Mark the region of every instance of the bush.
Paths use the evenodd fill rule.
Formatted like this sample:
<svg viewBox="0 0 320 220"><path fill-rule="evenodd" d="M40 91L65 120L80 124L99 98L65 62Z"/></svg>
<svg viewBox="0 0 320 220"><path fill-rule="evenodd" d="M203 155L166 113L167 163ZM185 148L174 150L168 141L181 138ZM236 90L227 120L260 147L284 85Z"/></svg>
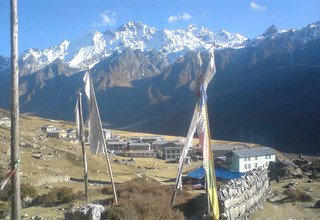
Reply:
<svg viewBox="0 0 320 220"><path fill-rule="evenodd" d="M8 216L10 216L11 212L11 204L10 202L6 202L0 201L0 219L4 219Z"/></svg>
<svg viewBox="0 0 320 220"><path fill-rule="evenodd" d="M27 197L28 196L34 198L36 197L38 193L36 189L32 186L30 184L24 183L25 184L21 184L21 197L22 199Z"/></svg>
<svg viewBox="0 0 320 220"><path fill-rule="evenodd" d="M122 219L184 219L182 212L178 210L172 210L170 201L173 192L172 187L163 185L156 183L151 179L142 178L138 178L122 184L116 185L118 197L118 204L107 208L106 218L111 219L115 219L113 220ZM106 187L101 191L107 194L112 193L112 187Z"/></svg>
<svg viewBox="0 0 320 220"><path fill-rule="evenodd" d="M284 194L287 195L287 200L295 202L298 201L305 202L312 201L312 197L306 193L300 190L294 189L288 189L284 191Z"/></svg>
<svg viewBox="0 0 320 220"><path fill-rule="evenodd" d="M127 219L134 220L138 220L137 218L137 214L133 207L129 207L125 205L116 205L118 206L113 206L105 212L104 216L102 216L102 219L118 220Z"/></svg>
<svg viewBox="0 0 320 220"><path fill-rule="evenodd" d="M28 196L33 198L37 197L38 192L37 191L34 187L29 184L25 183L23 185L22 183L20 188L21 194L21 199L23 199L27 197ZM0 200L4 201L8 201L11 195L12 195L12 191L11 184L10 179L6 186L1 192L0 190Z"/></svg>
<svg viewBox="0 0 320 220"><path fill-rule="evenodd" d="M38 197L38 204L44 206L53 206L66 203L73 201L79 197L79 195L74 193L71 187L61 187L59 188L55 188L52 190L47 194L41 195L43 196Z"/></svg>

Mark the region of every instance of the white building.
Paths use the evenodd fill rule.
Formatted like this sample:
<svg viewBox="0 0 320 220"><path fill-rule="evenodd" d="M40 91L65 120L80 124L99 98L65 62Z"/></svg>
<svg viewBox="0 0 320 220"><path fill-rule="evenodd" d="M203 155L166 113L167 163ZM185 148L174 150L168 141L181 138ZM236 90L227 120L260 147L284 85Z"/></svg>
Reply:
<svg viewBox="0 0 320 220"><path fill-rule="evenodd" d="M50 132L55 131L58 129L54 126L50 125L45 125L41 127L41 131L42 130L46 132Z"/></svg>
<svg viewBox="0 0 320 220"><path fill-rule="evenodd" d="M11 119L7 117L4 117L0 119L0 125L6 125L4 126L10 127L11 125Z"/></svg>
<svg viewBox="0 0 320 220"><path fill-rule="evenodd" d="M103 129L103 133L105 138L105 140L111 139L112 137L112 132L111 131L107 129Z"/></svg>
<svg viewBox="0 0 320 220"><path fill-rule="evenodd" d="M233 170L239 172L246 172L255 169L259 167L263 167L268 168L270 162L275 160L276 151L271 148L267 147L258 147L256 148L247 148L234 150L231 152L227 154L227 162L230 170Z"/></svg>

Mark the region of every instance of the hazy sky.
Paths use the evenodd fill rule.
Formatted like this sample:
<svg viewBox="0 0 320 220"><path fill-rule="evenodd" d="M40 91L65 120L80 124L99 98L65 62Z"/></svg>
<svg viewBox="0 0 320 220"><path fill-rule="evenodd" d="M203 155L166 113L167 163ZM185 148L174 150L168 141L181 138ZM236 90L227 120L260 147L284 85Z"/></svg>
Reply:
<svg viewBox="0 0 320 220"><path fill-rule="evenodd" d="M249 38L253 38L259 36L265 29L274 24L280 29L298 28L320 20L320 0L289 0L271 1L221 0L219 1L213 0L111 0L18 0L19 32L19 54L30 47L43 49L58 44L64 40L72 41L84 34L89 30L93 30L104 31L110 29L115 29L125 22L132 21L140 21L146 25L153 26L159 29L169 29L184 28L192 24L194 25L206 27L211 30L216 30L223 29L227 31L239 33ZM10 9L9 0L0 0L0 55L10 56Z"/></svg>

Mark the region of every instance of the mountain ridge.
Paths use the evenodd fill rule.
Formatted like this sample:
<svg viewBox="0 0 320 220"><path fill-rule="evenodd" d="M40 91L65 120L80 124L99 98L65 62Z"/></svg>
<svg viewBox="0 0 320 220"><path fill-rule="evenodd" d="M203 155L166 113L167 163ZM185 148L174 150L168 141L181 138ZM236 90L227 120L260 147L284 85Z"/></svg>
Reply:
<svg viewBox="0 0 320 220"><path fill-rule="evenodd" d="M320 112L320 93L318 84L320 80L320 21L296 30L279 31L274 27L267 29L265 33L252 40L248 40L240 47L216 48L215 57L217 72L208 88L208 106L212 134L215 139L250 142L273 147L284 151L299 152L302 146L308 145L302 149L306 153L316 153L320 142L316 135L320 130L320 120L316 112ZM199 51L195 50L185 51L184 57L179 55L173 61L161 51L154 50L148 51L142 51L138 49L127 48L121 51L117 51L95 63L90 69L95 86L102 119L109 128L125 128L129 130L168 134L185 135L190 121L195 102L195 80L199 71L197 59ZM74 107L77 95L83 86L82 76L85 72L77 68L72 68L60 58L45 67L30 74L21 76L20 93L21 112L28 112L45 117L72 120ZM8 108L9 104L9 90L5 89L10 85L9 73L5 71L0 76L0 106ZM208 50L199 50L205 63L208 56Z"/></svg>

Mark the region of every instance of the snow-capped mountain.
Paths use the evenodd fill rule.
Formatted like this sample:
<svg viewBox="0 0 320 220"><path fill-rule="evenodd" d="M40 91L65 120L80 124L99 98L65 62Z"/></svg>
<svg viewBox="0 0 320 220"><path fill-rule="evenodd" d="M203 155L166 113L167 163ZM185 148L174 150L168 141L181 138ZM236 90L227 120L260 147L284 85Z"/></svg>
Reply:
<svg viewBox="0 0 320 220"><path fill-rule="evenodd" d="M256 38L249 40L245 42L245 46L261 46L267 44L272 41L273 42L279 42L281 47L281 42L285 41L289 42L293 42L296 44L302 45L307 43L315 39L316 39L320 38L320 21L315 23L314 23L298 29L294 29L282 30L280 31L273 25L266 29L266 31L261 35Z"/></svg>
<svg viewBox="0 0 320 220"><path fill-rule="evenodd" d="M108 30L103 33L96 31L91 31L78 39L71 42L65 41L58 45L44 50L33 49L29 49L22 54L20 64L24 74L28 74L40 69L54 61L56 59L60 59L68 63L71 67L78 68L82 68L87 65L92 66L103 58L109 56L115 52L119 53L128 48L145 52L153 50L159 51L169 58L169 61L174 62L176 58L183 55L187 52L193 50L207 50L214 46L223 47L236 47L242 44L247 39L243 36L236 33L230 33L224 30L216 32L211 31L205 28L201 27L190 26L185 29L171 30L159 30L153 27L150 27L140 22L129 22L114 30Z"/></svg>

